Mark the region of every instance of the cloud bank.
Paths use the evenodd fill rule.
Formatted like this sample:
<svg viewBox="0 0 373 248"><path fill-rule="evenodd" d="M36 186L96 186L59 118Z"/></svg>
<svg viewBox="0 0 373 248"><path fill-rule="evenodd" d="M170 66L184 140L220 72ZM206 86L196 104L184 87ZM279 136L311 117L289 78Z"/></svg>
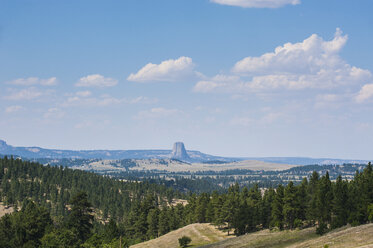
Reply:
<svg viewBox="0 0 373 248"><path fill-rule="evenodd" d="M315 89L334 89L342 86L351 87L355 87L363 84L372 79L372 75L370 71L352 66L347 63L341 58L339 54L346 43L348 39L347 35L343 35L340 29L337 29L333 39L327 42L321 37L315 34L301 42L297 43L287 43L276 48L273 52L264 54L258 57L247 57L237 62L231 70L233 75L218 75L208 80L198 82L194 87L194 91L199 92L212 92L216 91L233 92L247 92L272 91L281 89L292 90Z"/></svg>

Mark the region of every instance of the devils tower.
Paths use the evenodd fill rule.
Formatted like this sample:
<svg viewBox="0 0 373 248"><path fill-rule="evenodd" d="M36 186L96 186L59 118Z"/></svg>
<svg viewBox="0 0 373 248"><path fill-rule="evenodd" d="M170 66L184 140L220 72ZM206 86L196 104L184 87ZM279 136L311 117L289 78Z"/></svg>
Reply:
<svg viewBox="0 0 373 248"><path fill-rule="evenodd" d="M172 152L171 157L172 159L185 160L190 160L190 158L185 149L184 143L182 142L177 142L175 143L174 143Z"/></svg>

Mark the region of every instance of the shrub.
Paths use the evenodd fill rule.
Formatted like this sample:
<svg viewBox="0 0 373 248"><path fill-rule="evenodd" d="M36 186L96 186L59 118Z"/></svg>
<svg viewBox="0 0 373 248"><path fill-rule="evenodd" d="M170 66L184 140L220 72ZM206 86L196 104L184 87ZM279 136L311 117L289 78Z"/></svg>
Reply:
<svg viewBox="0 0 373 248"><path fill-rule="evenodd" d="M180 246L180 247L184 247L182 248L189 246L187 245L191 242L191 238L187 236L183 236L183 237L178 239Z"/></svg>
<svg viewBox="0 0 373 248"><path fill-rule="evenodd" d="M316 227L316 232L318 235L322 235L326 233L327 231L327 224L322 222L320 223L319 224L317 228Z"/></svg>

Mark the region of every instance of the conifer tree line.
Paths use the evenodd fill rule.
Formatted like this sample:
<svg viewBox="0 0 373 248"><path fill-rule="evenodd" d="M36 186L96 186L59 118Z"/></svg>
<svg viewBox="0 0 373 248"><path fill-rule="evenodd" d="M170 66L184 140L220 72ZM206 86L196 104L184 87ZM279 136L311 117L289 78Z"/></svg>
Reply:
<svg viewBox="0 0 373 248"><path fill-rule="evenodd" d="M66 208L73 194L80 191L86 192L89 200L97 211L100 216L104 220L111 218L118 221L128 214L133 204L142 201L147 194L154 196L158 204L164 204L173 199L183 197L180 193L166 186L146 182L125 182L96 174L79 170L75 170L62 167L44 166L38 163L31 162L18 159L4 157L0 159L0 201L9 206L20 207L25 200L31 200L50 210L52 216L67 216Z"/></svg>
<svg viewBox="0 0 373 248"><path fill-rule="evenodd" d="M24 198L22 210L2 218L0 222L0 240L13 231L13 237L19 237L14 233L23 233L15 230L24 230L18 226L22 215L34 215L29 220L40 218L45 225L36 228L32 235L24 234L15 246L0 246L1 247L21 247L28 242L30 246L23 247L62 247L75 247L67 242L74 239L76 247L107 247L106 245L120 242L124 245L129 245L158 237L180 227L193 223L212 223L232 234L239 235L267 228L282 230L315 226L317 234L322 234L330 230L347 224L358 225L373 221L373 171L370 162L362 172L357 171L352 181L343 180L341 176L332 182L328 173L321 175L315 172L296 186L292 181L285 185L280 185L275 188L261 189L257 186L240 188L238 184L232 185L226 193L211 193L189 194L187 205L171 206L160 198L178 197L177 192L169 193L169 189L157 185L142 183L127 183L85 172L45 166L18 160L3 158L0 162L1 200L11 205ZM56 199L64 191L70 195L61 205L64 214L56 213L56 205L52 198L52 191L40 193L36 188L52 188L57 184ZM96 215L104 205L98 203L96 198L103 199L109 205L114 201L116 216L109 211L105 223ZM17 183L18 187L26 189L21 197L14 194ZM112 199L106 199L104 195L110 195L113 189L117 192ZM61 181L67 180L66 187ZM116 203L115 198L122 199ZM37 192L30 196L29 192ZM36 206L29 207L30 203ZM87 191L83 194L80 190ZM156 193L159 189L162 193Z"/></svg>

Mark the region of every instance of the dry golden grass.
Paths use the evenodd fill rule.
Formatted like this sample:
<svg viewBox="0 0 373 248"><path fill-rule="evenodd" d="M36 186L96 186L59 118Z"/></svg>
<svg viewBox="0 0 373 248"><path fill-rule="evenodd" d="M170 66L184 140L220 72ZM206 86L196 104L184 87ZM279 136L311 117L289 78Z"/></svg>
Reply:
<svg viewBox="0 0 373 248"><path fill-rule="evenodd" d="M364 225L355 227L345 227L335 230L320 237L290 246L292 248L309 248L324 247L324 245L328 245L331 248L348 248L352 247L365 248L373 248L373 224Z"/></svg>
<svg viewBox="0 0 373 248"><path fill-rule="evenodd" d="M227 237L227 234L217 229L215 226L206 223L204 224L192 224L171 232L156 239L145 242L131 246L131 248L174 248L179 247L178 239L185 235L191 238L192 242L190 243L190 247L196 247L207 244L212 243L218 242L225 239L233 237L231 236Z"/></svg>
<svg viewBox="0 0 373 248"><path fill-rule="evenodd" d="M319 236L315 234L315 229L311 228L300 230L276 232L270 232L269 230L265 230L249 234L228 240L222 241L202 247L209 248L207 247L220 248L238 248L242 247L259 248L282 248L286 247L293 248L323 248L325 244L330 248L373 248L373 223L356 227L344 227L328 233L323 236Z"/></svg>

